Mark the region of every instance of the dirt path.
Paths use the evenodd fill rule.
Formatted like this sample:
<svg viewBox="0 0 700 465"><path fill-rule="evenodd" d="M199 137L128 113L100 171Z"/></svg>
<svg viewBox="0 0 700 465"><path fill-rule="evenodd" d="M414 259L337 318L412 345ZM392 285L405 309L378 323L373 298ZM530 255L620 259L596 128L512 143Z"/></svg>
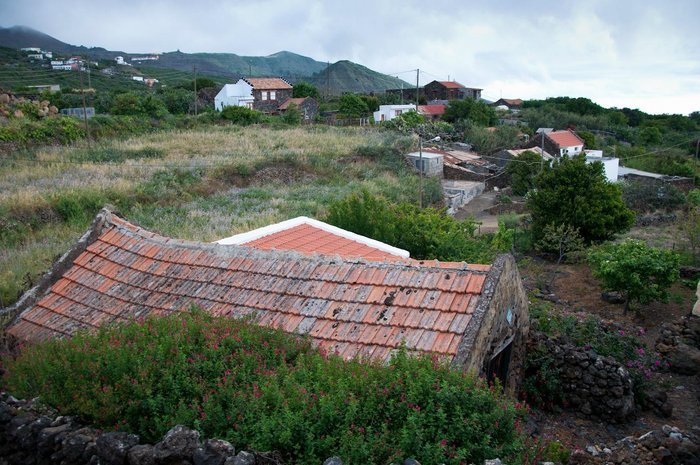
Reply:
<svg viewBox="0 0 700 465"><path fill-rule="evenodd" d="M496 204L496 197L498 193L494 191L488 191L476 197L457 211L454 218L462 220L473 216L479 225L478 233L487 233L497 231L498 227L498 216L484 211Z"/></svg>

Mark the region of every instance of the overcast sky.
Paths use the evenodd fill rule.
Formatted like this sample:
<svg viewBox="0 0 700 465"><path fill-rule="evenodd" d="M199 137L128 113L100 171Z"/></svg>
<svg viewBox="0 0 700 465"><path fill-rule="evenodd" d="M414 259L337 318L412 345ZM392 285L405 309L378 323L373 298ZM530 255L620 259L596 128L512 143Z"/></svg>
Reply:
<svg viewBox="0 0 700 465"><path fill-rule="evenodd" d="M541 98L555 96L587 97L605 106L630 107L653 113L687 113L700 109L700 0L579 0L575 1L471 0L245 0L119 0L0 0L0 26L27 25L68 43L128 52L223 52L259 56L287 50L322 61L350 60L415 83L415 68L421 69L420 85L435 80L455 80L467 86L483 88L484 98Z"/></svg>

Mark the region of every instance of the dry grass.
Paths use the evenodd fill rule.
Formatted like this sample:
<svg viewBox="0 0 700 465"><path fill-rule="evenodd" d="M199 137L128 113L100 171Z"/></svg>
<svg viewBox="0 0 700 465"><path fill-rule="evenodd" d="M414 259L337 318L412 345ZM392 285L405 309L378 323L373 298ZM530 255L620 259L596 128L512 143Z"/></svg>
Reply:
<svg viewBox="0 0 700 465"><path fill-rule="evenodd" d="M84 144L67 147L50 147L12 154L11 160L0 160L0 214L12 215L12 221L27 229L9 241L0 252L0 262L3 302L6 306L26 284L25 275L34 281L55 256L66 250L88 224L89 215L71 220L56 215L55 206L61 200L79 199L81 203L97 199L116 204L130 220L163 234L184 239L211 241L299 215L323 217L330 202L362 187L398 200L411 200L417 190L417 179L402 163L356 156L360 147L391 147L401 143L394 134L357 128L336 128L320 127L281 129L230 126L161 132L104 142L89 148ZM121 162L103 162L117 153ZM155 155L142 157L143 152Z"/></svg>

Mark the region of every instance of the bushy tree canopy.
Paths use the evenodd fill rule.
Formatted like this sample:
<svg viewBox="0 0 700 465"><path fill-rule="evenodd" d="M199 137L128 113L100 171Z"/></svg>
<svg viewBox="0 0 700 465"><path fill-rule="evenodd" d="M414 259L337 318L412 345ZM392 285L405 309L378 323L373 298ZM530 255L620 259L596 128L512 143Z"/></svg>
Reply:
<svg viewBox="0 0 700 465"><path fill-rule="evenodd" d="M443 119L448 122L456 122L460 120L469 120L481 126L486 126L495 124L497 120L495 110L483 102L469 98L462 100L452 100L444 111Z"/></svg>
<svg viewBox="0 0 700 465"><path fill-rule="evenodd" d="M589 255L589 260L593 268L593 273L596 278L600 279L605 290L621 291L625 298L625 314L632 301L644 303L660 300L665 301L668 297L668 290L671 285L679 276L679 256L674 252L646 246L643 241L630 239L618 244L609 244L593 250Z"/></svg>
<svg viewBox="0 0 700 465"><path fill-rule="evenodd" d="M511 177L511 186L514 194L522 196L534 187L534 180L536 175L543 169L549 169L549 162L545 163L540 155L532 151L525 151L516 158L509 161L506 165L506 171Z"/></svg>
<svg viewBox="0 0 700 465"><path fill-rule="evenodd" d="M384 199L376 197L366 191L351 195L331 205L326 221L336 226L410 251L412 257L418 259L434 259L452 261L465 261L475 263L492 261L494 253L489 244L476 238L474 234L476 227L473 221L459 221L446 214L445 210L438 210L431 208L420 209L414 205L406 203L397 205L388 204Z"/></svg>
<svg viewBox="0 0 700 465"><path fill-rule="evenodd" d="M369 109L365 101L361 97L354 94L345 94L340 98L339 109L340 114L350 117L361 117L369 113Z"/></svg>
<svg viewBox="0 0 700 465"><path fill-rule="evenodd" d="M567 224L578 229L582 238L588 243L611 239L615 234L628 230L634 220L634 215L624 204L619 186L609 183L605 178L603 164L598 162L587 164L583 156L564 158L554 163L551 169L544 171L535 178L535 189L529 193L527 203L532 215L532 227L535 240L541 239L546 226L551 224L556 225Z"/></svg>
<svg viewBox="0 0 700 465"><path fill-rule="evenodd" d="M293 89L293 98L301 98L308 97L319 98L319 92L317 88L308 82L301 81L294 84Z"/></svg>

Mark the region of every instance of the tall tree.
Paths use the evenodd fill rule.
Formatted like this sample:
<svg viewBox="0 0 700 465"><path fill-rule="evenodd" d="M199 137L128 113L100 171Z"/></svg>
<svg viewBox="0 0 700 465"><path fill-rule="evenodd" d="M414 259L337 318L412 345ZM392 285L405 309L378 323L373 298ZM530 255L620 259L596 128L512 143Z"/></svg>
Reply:
<svg viewBox="0 0 700 465"><path fill-rule="evenodd" d="M607 181L602 163L598 162L587 164L583 156L566 157L553 164L552 169L543 171L535 179L535 188L528 196L527 205L531 212L533 236L536 241L542 239L545 228L549 225L567 224L578 229L581 236L587 243L609 240L616 234L628 230L634 222L634 214L624 205L620 187Z"/></svg>
<svg viewBox="0 0 700 465"><path fill-rule="evenodd" d="M643 241L630 239L618 244L609 244L593 250L589 255L589 260L592 266L594 276L601 280L603 287L607 290L619 291L624 295L625 299L624 313L626 314L632 302L647 303L658 300L666 301L668 297L668 289L679 276L679 256L674 252L646 246Z"/></svg>

